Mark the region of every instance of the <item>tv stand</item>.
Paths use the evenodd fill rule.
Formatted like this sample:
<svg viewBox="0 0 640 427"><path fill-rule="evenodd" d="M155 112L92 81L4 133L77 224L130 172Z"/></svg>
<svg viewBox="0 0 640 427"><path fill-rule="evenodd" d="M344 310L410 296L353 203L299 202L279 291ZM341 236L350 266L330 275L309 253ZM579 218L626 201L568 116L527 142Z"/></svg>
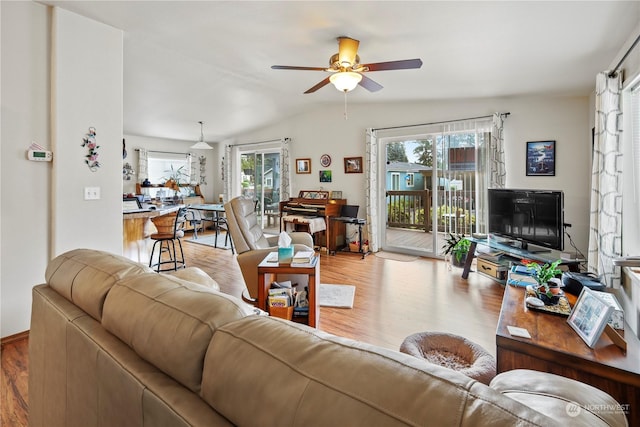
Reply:
<svg viewBox="0 0 640 427"><path fill-rule="evenodd" d="M505 253L508 258L512 259L516 263L523 259L528 259L545 263L551 263L559 259L560 256L552 256L552 251L541 248L543 251L537 251L538 248L530 250L519 248L498 241L494 238L481 239L470 237L464 237L471 242L468 254L473 256L467 256L462 274L462 279L467 279L477 246L478 245L486 246L494 250L501 251ZM582 260L561 260L561 265L567 266L569 271L579 272L579 266Z"/></svg>

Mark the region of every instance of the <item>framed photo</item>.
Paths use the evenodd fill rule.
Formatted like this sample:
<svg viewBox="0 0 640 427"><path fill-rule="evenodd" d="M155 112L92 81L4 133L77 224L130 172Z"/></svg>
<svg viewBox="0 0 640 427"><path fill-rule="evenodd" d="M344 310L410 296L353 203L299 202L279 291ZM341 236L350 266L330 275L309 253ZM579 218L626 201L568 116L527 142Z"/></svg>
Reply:
<svg viewBox="0 0 640 427"><path fill-rule="evenodd" d="M585 285L582 290L578 299L567 321L570 325L589 347L593 348L610 319L613 307L599 297Z"/></svg>
<svg viewBox="0 0 640 427"><path fill-rule="evenodd" d="M342 199L343 197L342 191L331 191L331 199Z"/></svg>
<svg viewBox="0 0 640 427"><path fill-rule="evenodd" d="M363 173L363 157L344 157L344 167L345 173Z"/></svg>
<svg viewBox="0 0 640 427"><path fill-rule="evenodd" d="M532 141L526 143L526 176L555 176L556 172L556 162L555 155L556 141Z"/></svg>
<svg viewBox="0 0 640 427"><path fill-rule="evenodd" d="M319 176L320 182L332 182L332 174L331 170L323 170L319 172Z"/></svg>
<svg viewBox="0 0 640 427"><path fill-rule="evenodd" d="M311 159L309 158L298 158L300 159L296 159L296 173L301 174L310 174L311 172Z"/></svg>

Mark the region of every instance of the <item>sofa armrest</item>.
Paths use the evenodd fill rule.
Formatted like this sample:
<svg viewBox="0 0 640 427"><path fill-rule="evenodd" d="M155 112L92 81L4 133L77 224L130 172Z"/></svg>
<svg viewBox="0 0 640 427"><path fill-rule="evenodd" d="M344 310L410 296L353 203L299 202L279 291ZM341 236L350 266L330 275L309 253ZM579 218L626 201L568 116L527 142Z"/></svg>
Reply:
<svg viewBox="0 0 640 427"><path fill-rule="evenodd" d="M572 418L575 425L605 426L628 426L623 406L606 393L596 388L578 381L553 374L523 369L516 369L499 374L490 383L491 388L525 405L554 419L567 419L567 415Z"/></svg>

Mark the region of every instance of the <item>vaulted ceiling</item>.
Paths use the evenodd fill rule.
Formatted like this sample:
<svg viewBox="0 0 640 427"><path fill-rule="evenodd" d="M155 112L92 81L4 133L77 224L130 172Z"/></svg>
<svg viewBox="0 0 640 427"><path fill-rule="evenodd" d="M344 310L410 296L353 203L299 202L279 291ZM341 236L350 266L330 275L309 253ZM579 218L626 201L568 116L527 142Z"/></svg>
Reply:
<svg viewBox="0 0 640 427"><path fill-rule="evenodd" d="M360 40L359 55L363 64L421 57L424 65L418 70L380 71L366 74L385 88L372 94L360 86L348 94L349 103L371 103L546 94L587 96L593 90L596 74L611 65L620 49L640 22L640 1L529 1L441 1L323 1L42 1L124 30L124 133L196 141L200 134L199 120L204 121L205 141L217 141L314 108L320 103L343 104L345 96L329 85L310 95L302 93L328 76L325 72L271 70L273 64L325 67L338 48L336 37L345 36Z"/></svg>

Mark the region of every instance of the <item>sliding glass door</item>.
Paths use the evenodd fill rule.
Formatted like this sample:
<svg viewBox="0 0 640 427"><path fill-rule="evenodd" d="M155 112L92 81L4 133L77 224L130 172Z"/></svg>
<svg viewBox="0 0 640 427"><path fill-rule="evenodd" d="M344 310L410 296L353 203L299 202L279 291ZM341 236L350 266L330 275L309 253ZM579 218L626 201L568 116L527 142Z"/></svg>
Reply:
<svg viewBox="0 0 640 427"><path fill-rule="evenodd" d="M434 125L423 133L379 139L381 147L380 153L386 157L384 204L379 211L386 214L385 232L381 239L381 247L386 250L429 256L442 256L444 242L449 235L469 235L477 230L478 225L483 223L486 186L485 148L490 137L486 126L459 124Z"/></svg>
<svg viewBox="0 0 640 427"><path fill-rule="evenodd" d="M280 181L281 177L280 160L280 151L273 149L240 152L240 159L241 167L239 172L240 176L241 190L242 196L252 198L256 204L256 212L258 216L258 222L266 231L275 232L279 232L279 226L273 218L275 218L274 213L278 211L280 198Z"/></svg>

